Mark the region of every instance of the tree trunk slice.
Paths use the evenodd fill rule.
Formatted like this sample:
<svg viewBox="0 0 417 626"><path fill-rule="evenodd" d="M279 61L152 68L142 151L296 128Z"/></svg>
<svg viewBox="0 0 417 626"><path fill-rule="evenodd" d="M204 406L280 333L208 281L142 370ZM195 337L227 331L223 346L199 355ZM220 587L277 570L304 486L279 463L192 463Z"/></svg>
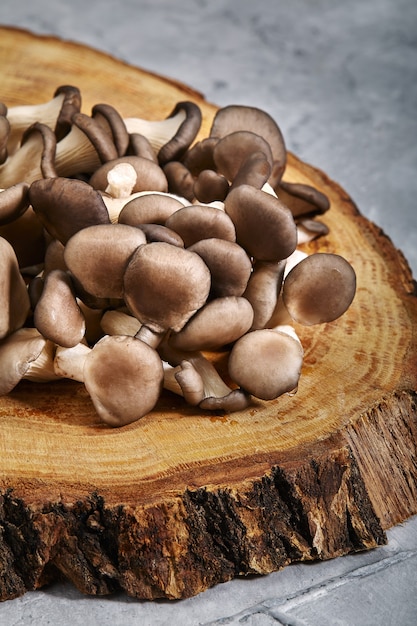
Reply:
<svg viewBox="0 0 417 626"><path fill-rule="evenodd" d="M346 193L323 173L290 155L285 180L311 184L328 195L332 208L322 217L331 233L309 247L310 251L330 251L343 255L356 268L358 292L349 311L337 321L314 328L297 327L306 355L297 395L268 402L256 401L243 412L224 415L198 412L167 391L154 411L136 423L114 431L99 421L83 385L67 381L50 384L21 383L10 395L0 398L0 600L10 599L64 576L85 594L107 594L121 589L135 598L185 598L239 575L268 573L295 561L330 558L385 543L385 529L417 513L416 415L417 363L417 294L407 262L380 229L361 215ZM9 106L47 101L61 83L80 86L85 113L97 102L111 103L124 115L158 119L168 116L177 102L188 98L200 105L204 118L201 137L207 136L216 108L184 85L148 73L86 47L48 37L38 37L20 30L0 28L1 99Z"/></svg>

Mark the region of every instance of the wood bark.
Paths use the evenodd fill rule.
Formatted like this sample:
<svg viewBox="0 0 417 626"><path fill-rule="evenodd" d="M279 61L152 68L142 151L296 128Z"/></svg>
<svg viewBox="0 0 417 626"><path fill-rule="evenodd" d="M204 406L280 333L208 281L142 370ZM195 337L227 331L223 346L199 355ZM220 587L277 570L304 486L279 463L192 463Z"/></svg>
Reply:
<svg viewBox="0 0 417 626"><path fill-rule="evenodd" d="M0 600L7 600L65 576L85 594L106 594L122 590L135 598L186 598L236 576L269 573L293 562L331 558L385 543L385 530L417 512L417 289L406 260L382 231L362 215L347 194L324 174L290 154L284 180L311 184L330 197L331 208L321 219L329 226L329 235L309 245L309 251L331 251L342 255L354 266L358 281L357 295L349 311L339 320L319 327L297 328L306 354L298 393L269 402L256 401L246 410L232 414L198 412L167 391L153 412L135 424L114 431L101 423L82 384L65 381L43 385L25 382L0 400ZM189 99L199 104L203 113L202 137L207 136L216 108L188 87L148 73L76 44L0 27L1 100L9 106L48 101L59 84L73 84L81 88L85 113L97 102L111 103L124 115L163 120L180 100Z"/></svg>

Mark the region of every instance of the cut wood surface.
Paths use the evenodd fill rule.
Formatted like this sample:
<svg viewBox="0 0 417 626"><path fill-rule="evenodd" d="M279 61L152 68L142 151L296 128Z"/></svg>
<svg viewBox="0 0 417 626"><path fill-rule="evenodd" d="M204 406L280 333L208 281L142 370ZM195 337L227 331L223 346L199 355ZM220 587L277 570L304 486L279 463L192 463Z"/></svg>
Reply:
<svg viewBox="0 0 417 626"><path fill-rule="evenodd" d="M247 410L230 414L198 412L167 391L154 410L138 422L115 430L101 423L82 384L67 381L47 384L22 383L0 403L0 599L8 599L64 576L86 594L105 594L119 589L138 598L184 598L241 574L268 573L297 560L325 559L385 543L385 529L417 512L417 291L406 260L381 230L361 215L347 194L323 173L290 155L284 180L311 184L329 196L332 208L320 219L329 226L329 235L309 245L308 250L340 253L351 263L357 274L357 294L348 312L335 322L308 328L296 326L306 354L297 394L266 402L255 400ZM191 99L199 105L204 117L200 137L207 136L216 108L189 87L151 74L81 45L0 27L1 100L8 106L48 101L59 84L74 84L81 89L84 113L99 101L112 104L125 116L164 119L179 100ZM220 356L220 368L228 356Z"/></svg>

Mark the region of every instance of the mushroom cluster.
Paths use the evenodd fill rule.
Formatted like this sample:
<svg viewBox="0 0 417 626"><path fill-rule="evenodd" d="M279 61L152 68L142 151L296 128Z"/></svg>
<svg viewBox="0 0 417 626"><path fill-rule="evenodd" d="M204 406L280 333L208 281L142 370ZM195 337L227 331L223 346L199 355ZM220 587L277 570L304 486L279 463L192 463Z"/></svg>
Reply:
<svg viewBox="0 0 417 626"><path fill-rule="evenodd" d="M193 102L179 102L165 119L155 121L123 117L111 104L96 104L89 115L81 111L81 93L75 86L60 86L48 103L10 107L0 103L0 357L6 364L0 386L0 394L7 394L24 378L37 382L69 378L83 383L100 418L110 426L123 426L139 419L154 409L164 388L182 396L187 403L202 410L239 411L249 406L253 398L268 400L296 392L303 363L303 348L294 323L306 326L330 322L341 316L353 302L356 286L356 275L348 260L333 252L307 254L301 250L302 244L327 233L327 227L316 218L330 208L327 197L313 187L284 181L287 150L279 127L266 112L252 106L234 105L221 108L214 117L209 136L197 142L202 120L201 109ZM227 372L220 373L211 354L226 355Z"/></svg>

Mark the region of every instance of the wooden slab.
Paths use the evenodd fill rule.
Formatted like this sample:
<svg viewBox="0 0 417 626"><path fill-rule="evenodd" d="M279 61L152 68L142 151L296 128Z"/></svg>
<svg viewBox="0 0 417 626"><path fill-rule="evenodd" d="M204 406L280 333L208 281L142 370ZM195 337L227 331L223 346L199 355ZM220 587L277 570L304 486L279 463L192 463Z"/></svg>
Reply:
<svg viewBox="0 0 417 626"><path fill-rule="evenodd" d="M64 576L86 594L105 594L120 589L137 598L184 598L238 575L270 572L298 560L326 559L353 551L372 548L385 542L385 529L417 512L417 427L416 404L417 374L417 290L405 259L381 230L362 216L346 193L323 173L290 155L284 179L312 184L329 196L332 209L323 217L331 233L310 247L311 251L333 251L346 257L357 272L358 288L353 305L340 320L318 327L298 329L306 353L298 394L267 402L256 401L245 411L227 415L196 412L167 391L153 413L128 427L112 430L99 422L83 386L77 383L22 384L0 402L0 600L11 598ZM60 84L75 84L82 90L84 112L89 113L93 104L107 101L124 115L158 119L166 118L178 100L191 99L200 105L204 118L201 137L207 136L216 108L187 86L150 74L81 45L0 27L1 100L9 106L47 101Z"/></svg>

